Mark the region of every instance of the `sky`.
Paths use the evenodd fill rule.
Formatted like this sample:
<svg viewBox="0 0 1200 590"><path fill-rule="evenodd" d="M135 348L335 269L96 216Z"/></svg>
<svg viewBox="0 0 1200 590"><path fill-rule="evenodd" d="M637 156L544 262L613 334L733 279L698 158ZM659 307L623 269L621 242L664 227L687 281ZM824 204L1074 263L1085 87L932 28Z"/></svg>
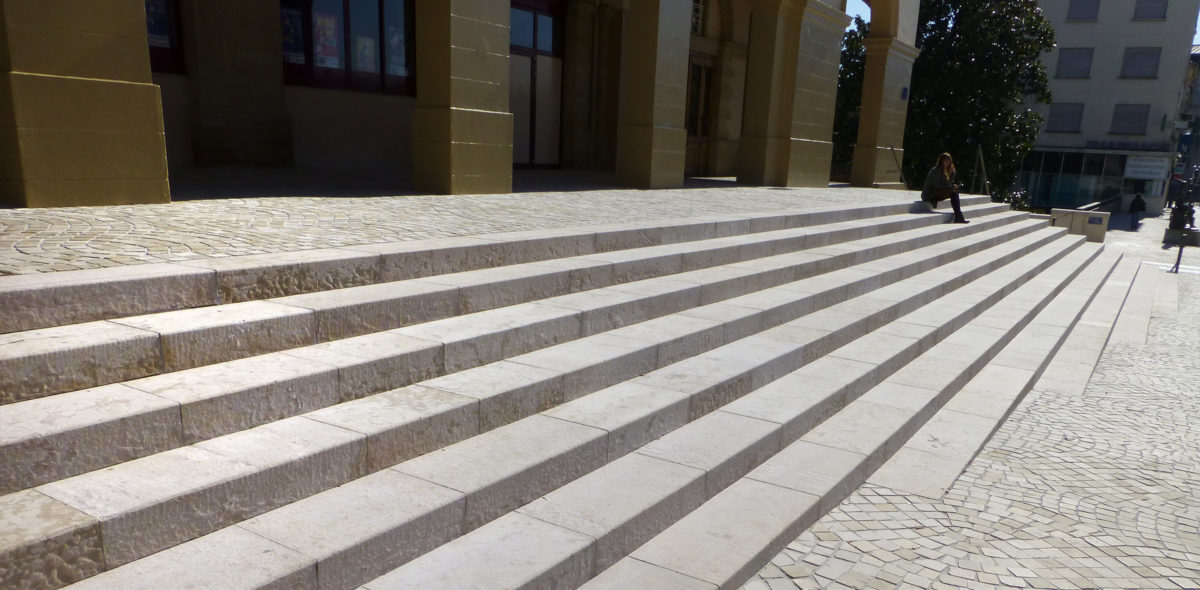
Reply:
<svg viewBox="0 0 1200 590"><path fill-rule="evenodd" d="M852 16L859 16L868 22L870 19L870 10L863 0L848 0L847 5L847 13ZM1194 37L1193 44L1200 44L1200 20L1198 20L1197 27L1197 33Z"/></svg>

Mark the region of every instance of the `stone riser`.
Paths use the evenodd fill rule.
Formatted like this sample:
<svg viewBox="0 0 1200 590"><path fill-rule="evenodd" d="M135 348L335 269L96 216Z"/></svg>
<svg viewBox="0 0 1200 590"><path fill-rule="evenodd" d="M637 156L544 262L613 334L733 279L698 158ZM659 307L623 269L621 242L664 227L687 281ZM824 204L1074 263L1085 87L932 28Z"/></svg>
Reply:
<svg viewBox="0 0 1200 590"><path fill-rule="evenodd" d="M354 287L260 301L250 301L0 335L0 403L8 403L330 341L383 330L595 288L761 256L769 256L785 248L811 248L874 235L884 230L895 231L928 225L938 218L905 216L877 225L866 222L767 232L750 240L755 246L717 238L706 242L655 247L536 263L517 264L392 283ZM978 205L971 210L975 214L998 210L998 205Z"/></svg>
<svg viewBox="0 0 1200 590"><path fill-rule="evenodd" d="M796 439L828 426L827 415L844 420L847 412L838 409L853 402L864 389L889 378L887 365L908 365L925 346L915 340L891 352L898 363L884 361L856 376L829 375L831 367L818 366L836 356L836 352L654 441L633 454L546 495L540 499L365 586L370 589L436 587L485 588L491 579L508 588L540 587L536 581L571 573L567 586L577 586L609 566L685 514L697 508ZM518 559L513 548L539 547L538 567L514 571L485 567L464 571L451 566L470 555L483 564L499 564ZM646 485L624 476L650 469L638 455L693 469L692 473ZM1015 288L1011 283L990 288L970 310L936 327L948 331L976 316L992 302ZM944 348L960 347L961 331L925 352L924 358L945 355ZM912 433L912 424L888 424L882 430L894 442ZM844 436L860 433L870 440L873 433L858 423L834 429ZM1028 310L1031 316L1058 292L1042 288L1041 299ZM655 587L646 580L623 580L613 588ZM974 363L964 369L964 375L979 367L1000 344L994 344ZM864 457L856 470L873 469L882 454ZM636 489L640 494L615 493L618 498L600 499L603 490ZM1025 271L1021 277L1028 279L1049 266L1049 259ZM710 549L717 552L730 549L718 539L710 539ZM813 387L814 375L826 375L830 381ZM959 374L944 390L952 391L965 377ZM871 333L850 346L856 346L881 334ZM779 407L779 398L791 398L791 406ZM1020 328L1018 324L1004 335L1008 339ZM830 449L834 463L844 458ZM739 515L754 520L743 511Z"/></svg>
<svg viewBox="0 0 1200 590"><path fill-rule="evenodd" d="M0 425L9 424L3 447L13 459L7 469L0 469L0 492L13 491L327 406L491 362L703 304L709 304L856 262L862 265L907 245L926 245L965 233L949 227L906 239L890 238L866 239L860 248L847 243L826 254L780 255L755 260L747 267L736 265L694 271L438 321L386 333L368 335L44 398L15 404L0 419ZM1006 216L990 216L971 226L970 236L1014 220ZM22 425L55 416L60 425L46 424L47 430L21 435ZM940 259L930 258L921 265L891 266L887 273L923 271ZM846 291L829 292L824 304L844 296ZM709 276L723 269L733 276ZM888 239L882 247L870 243L877 239ZM1027 222L1021 231L1031 231L1036 226ZM974 247L992 245L999 237Z"/></svg>
<svg viewBox="0 0 1200 590"><path fill-rule="evenodd" d="M0 308L7 311L0 319L0 334L195 307L284 296L382 282L386 282L556 258L771 231L913 212L913 204L898 203L800 213L684 220L669 224L646 222L573 229L515 232L246 256L166 264L151 264L46 274L0 277ZM963 197L964 206L988 203L987 196Z"/></svg>
<svg viewBox="0 0 1200 590"><path fill-rule="evenodd" d="M595 450L588 451L587 449L593 449L597 443L593 441L594 442L587 442L586 440L577 448L584 449L576 452L592 453L587 456L595 456ZM945 273L948 275L944 277L944 280L950 283L962 284L963 281L957 278L960 276L960 273L956 272L954 273ZM318 495L309 500L304 501L305 503L312 502L317 502L328 501L326 495ZM485 507L489 506L493 506L497 503L494 501L490 501L482 502L482 505L478 500L473 504L481 505ZM344 491L353 486L348 486L346 487L340 488L336 491L327 492L327 494L346 493L351 493ZM577 460L581 457L575 456L573 457L576 461L569 461L566 463L571 464L578 462L586 464L588 461L579 461ZM511 505L515 501L520 501L509 499L511 500L498 502L501 505ZM518 493L517 498L525 497L527 498L529 493L534 493L536 498L536 489L532 492L527 492L523 495ZM478 520L484 520L487 518L486 513L481 513L481 515L475 518ZM774 368L769 371L775 371L782 370L781 368ZM434 457L440 455L436 453L428 457ZM326 571L330 570L330 566L325 566ZM470 441L467 441L467 443L461 443L470 446ZM301 512L310 513L306 509ZM470 504L472 503L468 498L467 503ZM285 513L288 509L286 508L282 509ZM803 358L803 355L801 355L796 358ZM295 506L301 506L301 504L296 504ZM295 508L294 510L300 510L299 508ZM582 431L586 431L590 429L585 429ZM704 404L700 404L701 408ZM555 463L553 464L557 465L560 463ZM534 478L535 482L538 478ZM698 395L697 398L702 397ZM551 471L555 471L552 468ZM263 518L267 518L265 515Z"/></svg>
<svg viewBox="0 0 1200 590"><path fill-rule="evenodd" d="M958 332L904 368L910 375L896 374L750 472L746 476L625 557L621 561L582 587L590 590L642 587L651 580L688 580L695 585L682 587L737 588L780 549L862 484L875 469L892 455L980 369L977 365L996 356L995 352L1021 349L1021 353L1038 359L1035 372L1049 364L1066 331L1043 347L1028 348L1027 343L1014 341L1013 328L1003 337L980 344L978 332ZM1063 295L1094 294L1120 257L1113 255L1096 262L1083 271ZM1072 327L1091 298L1085 295L1082 299L1053 309L1056 319ZM989 354L969 363L956 363L953 371L940 370L966 345L987 346ZM1041 309L1043 316L1062 299L1028 308L1028 300L1021 302L1026 323ZM881 430L862 429L866 423L890 424ZM371 590L409 586L370 583ZM1060 267L1047 272L1046 276L1061 271L1074 278L1074 273ZM727 550L717 554L716 546Z"/></svg>

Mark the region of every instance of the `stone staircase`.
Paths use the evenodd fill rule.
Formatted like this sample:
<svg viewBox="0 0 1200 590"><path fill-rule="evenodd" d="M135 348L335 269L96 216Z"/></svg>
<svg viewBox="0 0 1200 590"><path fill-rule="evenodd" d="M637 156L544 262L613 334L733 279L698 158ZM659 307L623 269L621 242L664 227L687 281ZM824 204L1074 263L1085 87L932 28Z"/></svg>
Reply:
<svg viewBox="0 0 1200 590"><path fill-rule="evenodd" d="M864 481L967 384L990 375L1039 375L1118 263L1118 256L979 196L963 199L970 225L957 225L912 203L490 235L0 279L0 588L574 588L736 588L785 544Z"/></svg>

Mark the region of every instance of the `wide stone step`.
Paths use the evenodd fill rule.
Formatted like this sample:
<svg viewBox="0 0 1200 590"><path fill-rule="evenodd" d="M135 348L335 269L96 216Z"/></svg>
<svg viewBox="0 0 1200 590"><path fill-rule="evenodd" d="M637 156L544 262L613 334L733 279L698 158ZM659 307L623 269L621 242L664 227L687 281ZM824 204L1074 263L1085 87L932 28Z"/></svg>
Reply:
<svg viewBox="0 0 1200 590"><path fill-rule="evenodd" d="M684 252L696 253L689 264L696 269L745 256L763 256L800 246L815 248L840 241L877 235L881 230L896 231L930 226L937 216L894 215L886 218L766 232L751 239L753 246L722 238L608 253L625 261L583 256L497 267L257 301L248 301L24 331L0 335L0 404L8 403L305 346L538 299L683 271ZM1002 211L1002 205L974 205L972 215ZM716 249L728 253L715 257Z"/></svg>
<svg viewBox="0 0 1200 590"><path fill-rule="evenodd" d="M0 334L195 307L275 297L572 256L850 221L919 211L920 204L896 203L846 208L829 208L802 212L688 219L670 222L654 221L575 228L514 232L233 257L166 264L152 264L88 270L0 277ZM963 204L980 205L990 201L985 195L963 198Z"/></svg>
<svg viewBox="0 0 1200 590"><path fill-rule="evenodd" d="M365 586L369 589L434 587L485 588L498 579L500 587L534 587L551 572L572 574L569 587L577 586L637 548L643 542L724 489L853 398L854 392L878 382L898 366L911 361L923 345L911 337L905 341L883 331L872 333L722 408L684 425L633 453L555 491ZM474 563L499 564L514 558L514 547L537 547L546 569L473 567L468 570L449 566L466 555L478 556ZM801 395L808 406L789 421L779 419L789 413L777 406L764 417L761 402L786 391L794 395L806 388L819 396ZM990 276L952 296L981 306L1014 283L988 286L1000 277ZM1027 278L1063 251L1061 243L1030 256L1044 262L1024 270ZM692 468L673 477L644 479L653 471L673 472L665 466ZM586 540L582 547L553 540L571 533ZM861 364L860 369L829 372L840 362ZM1042 289L1045 300L1054 296L1054 289ZM943 318L943 330L955 325L952 319ZM826 375L814 387L812 375ZM645 581L623 587L651 587ZM1017 264L1008 270L1019 272Z"/></svg>
<svg viewBox="0 0 1200 590"><path fill-rule="evenodd" d="M1034 369L1041 371L1059 344L1029 350L1013 337L1037 326L1025 326L1037 313L1047 313L1048 297L1037 292L1050 287L1049 298L1058 293L1052 282L1072 280L1062 296L1069 301L1049 311L1059 319L1064 311L1072 324L1119 260L1119 255L1105 255L1089 261L1100 247L1088 244L1080 255L1069 257L992 308L1000 315L1023 309L1026 314L1016 323L999 330L986 324L989 310L949 337L809 431L757 467L583 586L587 589L645 587L647 583L672 580L710 588L736 588L795 537L852 492L972 377L980 373L1000 350L1016 350L1037 359ZM371 590L410 586L368 583ZM1091 262L1077 275L1080 264Z"/></svg>
<svg viewBox="0 0 1200 590"><path fill-rule="evenodd" d="M0 446L13 460L0 469L0 492L14 491L354 399L614 329L808 277L836 286L821 298L823 306L846 295L847 289L836 274L816 275L857 262L862 268L833 271L868 278L880 273L918 272L931 264L1026 233L1042 225L1004 215L989 215L968 226L943 226L911 230L717 267L700 269L429 322L397 330L361 336L10 404L0 415ZM780 290L774 297L796 306L796 296ZM742 301L754 303L772 297L769 289ZM694 324L716 318L689 319ZM925 249L902 252L923 244ZM664 356L681 354L663 349Z"/></svg>
<svg viewBox="0 0 1200 590"><path fill-rule="evenodd" d="M374 540L423 538L407 526L425 527L432 516L403 503L384 513L322 507L343 506L352 499L371 495L376 486L403 486L420 499L415 504L433 506L434 511L450 510L445 527L476 526L581 474L577 469L602 463L627 451L620 444L638 445L664 432L653 424L671 424L660 420L637 418L618 428L573 423L551 413L533 416L271 512L242 525L273 538L290 531L294 534L283 544L294 549L304 543L303 552L318 558L320 576L335 588L362 582L364 573L414 556L420 545L377 544ZM755 359L752 353L771 341L746 339L714 350L711 359L740 358L746 378L734 379L752 384L770 380L807 361L803 344L775 342L775 354ZM925 287L928 298L959 286L1018 256L1025 247L1038 245L1063 233L1049 229L975 253ZM862 319L833 330L832 340L853 339L860 327L883 322L891 314L888 307L919 306L922 290L897 283L892 306L857 313ZM707 410L710 391L722 391L724 379L718 377L704 390L691 394L660 388L663 396L649 404L664 402L688 420ZM413 423L418 431L441 432L447 429L407 415L410 411L381 403L372 410L355 413L363 423L389 421ZM214 534L113 571L111 576L135 576L143 568L171 568L163 561L191 546L211 544ZM607 389L608 395L645 405L656 388L644 383L631 383ZM853 312L853 307L829 311L830 321ZM409 474L408 479L379 475L389 471ZM365 564L358 556L389 556ZM923 274L907 279L913 283L931 282ZM798 289L791 297L803 299L813 294ZM445 495L445 490L455 490L462 502ZM100 577L95 583L113 583L114 577ZM1059 247L1071 247L1079 242L1071 238ZM487 453L497 448L508 450L492 456ZM419 494L410 490L423 486L426 490ZM369 398L343 406L368 403ZM571 403L582 403L594 396L588 396ZM382 428L376 438L387 438ZM387 450L386 440L378 448Z"/></svg>

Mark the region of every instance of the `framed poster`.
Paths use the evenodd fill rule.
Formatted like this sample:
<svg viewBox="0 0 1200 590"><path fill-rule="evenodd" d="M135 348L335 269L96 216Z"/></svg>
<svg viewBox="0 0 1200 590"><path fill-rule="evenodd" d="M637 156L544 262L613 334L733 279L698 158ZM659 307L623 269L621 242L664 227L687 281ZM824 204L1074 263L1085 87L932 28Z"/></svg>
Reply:
<svg viewBox="0 0 1200 590"><path fill-rule="evenodd" d="M169 12L168 0L145 0L148 42L151 47L171 48L171 18Z"/></svg>
<svg viewBox="0 0 1200 590"><path fill-rule="evenodd" d="M304 48L303 15L300 10L281 8L282 51L284 62L293 64L306 65L306 60Z"/></svg>
<svg viewBox="0 0 1200 590"><path fill-rule="evenodd" d="M340 68L341 39L339 21L339 16L319 13L313 13L313 33L314 41L313 45L314 65L318 67L331 68Z"/></svg>

